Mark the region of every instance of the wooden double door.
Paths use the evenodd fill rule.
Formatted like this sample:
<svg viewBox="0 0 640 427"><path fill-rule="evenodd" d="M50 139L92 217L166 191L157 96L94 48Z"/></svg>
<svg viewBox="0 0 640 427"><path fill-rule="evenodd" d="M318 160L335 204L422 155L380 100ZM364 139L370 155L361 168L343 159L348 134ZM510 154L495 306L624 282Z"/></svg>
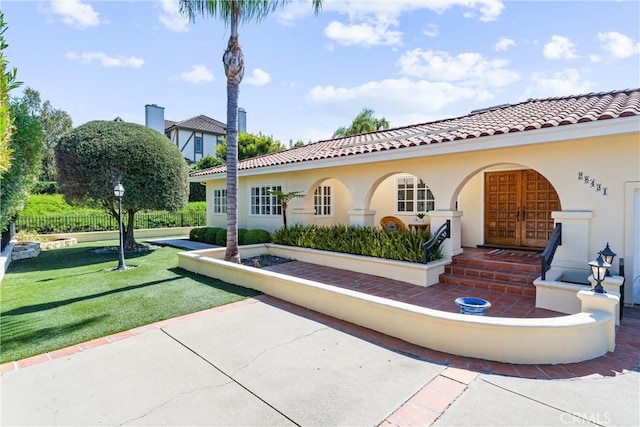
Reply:
<svg viewBox="0 0 640 427"><path fill-rule="evenodd" d="M554 222L551 216L551 212L561 210L559 199L555 189L546 178L534 170L529 170L485 172L485 243L490 245L505 246L542 248L546 245L554 226Z"/></svg>

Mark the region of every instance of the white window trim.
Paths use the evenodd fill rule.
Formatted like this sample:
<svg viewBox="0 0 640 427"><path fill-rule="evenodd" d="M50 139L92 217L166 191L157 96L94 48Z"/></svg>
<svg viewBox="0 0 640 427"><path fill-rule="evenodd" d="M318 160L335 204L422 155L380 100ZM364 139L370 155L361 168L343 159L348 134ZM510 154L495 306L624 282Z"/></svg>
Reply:
<svg viewBox="0 0 640 427"><path fill-rule="evenodd" d="M418 188L417 186L420 180L421 179L417 177L412 175L405 175L401 176L396 176L394 183L394 213L397 215L414 215L420 212L430 212L427 209L423 210L417 210L417 206L419 201L417 196L418 194ZM413 203L414 209L411 211L406 210L402 211L398 210L398 205L400 201L398 198L399 182L400 179L406 179L411 177L413 180L413 193L414 191ZM433 202L434 208L435 210L435 198L431 199L426 198L429 190L430 192L430 188L425 182L425 197L424 202L426 206L429 202Z"/></svg>
<svg viewBox="0 0 640 427"><path fill-rule="evenodd" d="M313 200L314 216L319 217L328 218L333 217L334 213L334 192L333 185L318 185L314 191ZM319 214L315 213L316 209L316 203L315 198L316 196L315 191L321 188L329 188L330 192L329 197L329 206L330 214ZM321 204L320 207L322 208L327 205ZM321 199L325 195L320 195Z"/></svg>
<svg viewBox="0 0 640 427"><path fill-rule="evenodd" d="M215 188L214 190L213 188L212 199L212 207L213 215L225 215L227 214L226 209L227 211L227 197L226 193L227 189L225 188ZM225 203L223 208L224 212L216 212L216 192L218 191L224 191L224 199Z"/></svg>
<svg viewBox="0 0 640 427"><path fill-rule="evenodd" d="M258 188L258 189L265 188L272 189L279 188L281 192L283 187L281 184L266 184L262 185L253 185L249 187L248 213L248 216L255 217L269 217L282 216L282 207L276 196L270 196L275 198L275 203L270 205L273 209L276 213L265 214L259 213L253 213L253 209L254 205L252 204L253 194L253 189ZM280 208L280 212L277 212L279 210L276 208Z"/></svg>

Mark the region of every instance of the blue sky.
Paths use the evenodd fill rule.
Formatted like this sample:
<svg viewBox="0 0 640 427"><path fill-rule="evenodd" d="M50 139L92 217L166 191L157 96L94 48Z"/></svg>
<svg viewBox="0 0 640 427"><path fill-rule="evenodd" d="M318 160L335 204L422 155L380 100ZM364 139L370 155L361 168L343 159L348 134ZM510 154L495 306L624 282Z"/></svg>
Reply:
<svg viewBox="0 0 640 427"><path fill-rule="evenodd" d="M325 0L322 13L313 16L310 1L295 1L260 23L244 24L240 29L240 41L245 57L246 73L241 85L239 105L247 110L248 132L272 135L286 144L290 140L314 141L329 138L337 127L347 125L364 107L373 108L377 116L385 116L393 127L463 115L474 109L538 98L640 87L640 1L617 1L383 0ZM110 120L118 116L128 121L144 124L144 104L155 103L165 108L165 118L180 121L201 113L226 123L226 81L221 60L230 33L222 22L209 18L198 18L194 24L183 21L177 11L177 0L119 1L60 0L48 1L2 0L0 5L8 25L6 56L25 86L38 90L54 107L67 111L76 126L91 120ZM11 95L22 95L20 88Z"/></svg>

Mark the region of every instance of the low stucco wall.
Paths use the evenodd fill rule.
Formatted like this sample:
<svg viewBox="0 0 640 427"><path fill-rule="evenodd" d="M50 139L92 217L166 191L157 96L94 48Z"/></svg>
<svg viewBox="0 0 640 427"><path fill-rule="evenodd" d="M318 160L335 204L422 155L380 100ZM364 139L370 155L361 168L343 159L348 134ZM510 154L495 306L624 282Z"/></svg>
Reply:
<svg viewBox="0 0 640 427"><path fill-rule="evenodd" d="M444 271L445 266L451 263L451 259L445 259L425 264L390 260L372 257L352 255L305 248L273 244L243 245L240 252L243 257L251 257L266 254L293 259L318 265L327 266L393 279L397 279L420 286L430 286L438 283L438 278ZM199 254L217 259L224 259L224 249L198 250Z"/></svg>
<svg viewBox="0 0 640 427"><path fill-rule="evenodd" d="M107 240L119 240L119 231L102 231L98 232L88 232L68 233L46 234L41 236L48 239L68 239L72 238L76 239L78 243L91 242ZM176 227L174 228L140 229L134 230L134 235L137 240L144 239L177 236L188 236L193 227Z"/></svg>
<svg viewBox="0 0 640 427"><path fill-rule="evenodd" d="M598 357L614 349L614 317L609 313L599 311L587 312L554 318L536 319L525 319L482 317L443 312L385 299L308 280L223 261L224 248L217 250L183 252L178 254L179 266L187 270L245 287L251 288L286 301L422 346L452 354L510 363L527 364L551 364L580 362ZM243 247L242 253L247 256L260 255L257 248L249 250Z"/></svg>

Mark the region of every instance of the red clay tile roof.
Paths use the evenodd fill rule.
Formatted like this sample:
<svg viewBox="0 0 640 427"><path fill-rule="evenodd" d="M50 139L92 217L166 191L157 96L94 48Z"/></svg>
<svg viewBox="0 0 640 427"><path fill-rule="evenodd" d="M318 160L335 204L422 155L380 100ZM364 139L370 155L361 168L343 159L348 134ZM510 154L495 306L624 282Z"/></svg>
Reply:
<svg viewBox="0 0 640 427"><path fill-rule="evenodd" d="M174 127L182 129L186 129L222 135L226 135L226 124L223 123L204 115L200 115L178 122L176 122L165 120L165 131L168 131Z"/></svg>
<svg viewBox="0 0 640 427"><path fill-rule="evenodd" d="M464 116L432 122L334 139L320 141L297 148L240 161L238 165L238 170L243 170L346 156L363 154L423 145L509 133L528 131L536 129L640 115L640 89L628 89L617 91L541 99L532 99L516 104L507 104L474 111ZM203 176L226 172L226 164L191 173L191 176Z"/></svg>

